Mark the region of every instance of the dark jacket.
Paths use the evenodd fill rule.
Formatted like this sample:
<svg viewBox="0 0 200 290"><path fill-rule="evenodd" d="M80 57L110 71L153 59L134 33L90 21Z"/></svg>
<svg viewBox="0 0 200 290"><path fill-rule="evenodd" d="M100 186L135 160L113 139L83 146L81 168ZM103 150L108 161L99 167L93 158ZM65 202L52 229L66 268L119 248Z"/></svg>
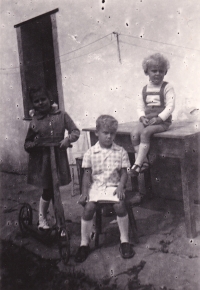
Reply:
<svg viewBox="0 0 200 290"><path fill-rule="evenodd" d="M31 121L29 127L25 141L24 148L29 153L28 176L28 183L37 186L45 188L50 188L52 185L51 167L50 158L50 148L41 145L43 144L52 143L58 143L64 139L64 134L66 129L68 132L68 138L70 139L70 143L77 141L80 135L80 132L68 114L55 108L51 108L50 112L46 115L36 114ZM56 161L58 173L59 185L65 185L71 182L71 178L69 164L66 149L61 149L56 146L55 151Z"/></svg>

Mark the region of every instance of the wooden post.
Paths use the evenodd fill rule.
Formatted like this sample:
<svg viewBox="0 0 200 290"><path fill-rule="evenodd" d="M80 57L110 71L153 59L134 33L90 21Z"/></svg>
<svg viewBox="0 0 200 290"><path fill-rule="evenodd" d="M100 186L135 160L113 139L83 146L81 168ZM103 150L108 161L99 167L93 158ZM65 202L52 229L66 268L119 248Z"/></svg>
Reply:
<svg viewBox="0 0 200 290"><path fill-rule="evenodd" d="M54 201L53 204L56 221L58 228L65 227L65 223L64 210L62 205L61 196L60 198L59 182L57 173L57 169L55 157L55 151L54 146L50 146L51 165L52 178L53 182L54 197Z"/></svg>
<svg viewBox="0 0 200 290"><path fill-rule="evenodd" d="M58 41L57 28L56 15L51 13L50 18L51 16L52 30L53 43L54 49L55 61L56 79L57 84L58 96L59 107L61 110L65 110L64 97L63 93L62 80L62 76L60 60L59 54L60 56L59 49Z"/></svg>
<svg viewBox="0 0 200 290"><path fill-rule="evenodd" d="M118 52L119 62L122 63L121 60L120 48L119 43L119 33L115 32L112 33L115 35L116 35L117 43L117 48Z"/></svg>

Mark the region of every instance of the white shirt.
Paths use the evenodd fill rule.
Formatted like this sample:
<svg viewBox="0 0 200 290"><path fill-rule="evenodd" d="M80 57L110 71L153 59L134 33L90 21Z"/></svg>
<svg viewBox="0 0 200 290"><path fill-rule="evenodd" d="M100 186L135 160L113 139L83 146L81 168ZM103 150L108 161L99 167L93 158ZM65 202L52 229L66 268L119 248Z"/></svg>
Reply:
<svg viewBox="0 0 200 290"><path fill-rule="evenodd" d="M84 155L82 164L82 168L92 168L92 179L93 183L92 186L100 187L105 188L108 186L116 186L119 184L121 175L121 169L124 168L130 167L129 157L127 153L123 147L119 146L113 142L112 147L108 149L103 148L102 149L98 141L94 146L90 147Z"/></svg>

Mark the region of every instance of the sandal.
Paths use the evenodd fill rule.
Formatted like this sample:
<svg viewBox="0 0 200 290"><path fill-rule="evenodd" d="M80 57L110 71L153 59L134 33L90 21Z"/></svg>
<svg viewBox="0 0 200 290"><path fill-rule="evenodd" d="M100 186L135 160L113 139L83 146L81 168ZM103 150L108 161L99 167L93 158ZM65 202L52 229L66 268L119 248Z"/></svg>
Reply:
<svg viewBox="0 0 200 290"><path fill-rule="evenodd" d="M90 251L90 247L88 246L80 246L75 256L75 262L80 263L84 262L86 260L88 256Z"/></svg>
<svg viewBox="0 0 200 290"><path fill-rule="evenodd" d="M135 251L133 249L131 244L127 242L123 242L125 243L121 243L119 249L119 251L123 259L127 259L131 258L135 255Z"/></svg>
<svg viewBox="0 0 200 290"><path fill-rule="evenodd" d="M141 168L139 165L135 164L134 164L132 168L128 169L128 173L130 176L134 176L137 177L139 175ZM139 168L139 171L135 170Z"/></svg>
<svg viewBox="0 0 200 290"><path fill-rule="evenodd" d="M148 162L144 162L141 167L140 173L142 173L148 170L149 168L149 163Z"/></svg>

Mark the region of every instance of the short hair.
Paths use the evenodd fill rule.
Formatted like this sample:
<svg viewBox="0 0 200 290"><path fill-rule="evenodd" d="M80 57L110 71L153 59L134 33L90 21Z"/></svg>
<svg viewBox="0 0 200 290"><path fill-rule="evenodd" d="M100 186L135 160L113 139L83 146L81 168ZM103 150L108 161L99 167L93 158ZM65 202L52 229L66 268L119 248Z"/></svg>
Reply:
<svg viewBox="0 0 200 290"><path fill-rule="evenodd" d="M96 128L98 132L100 128L105 127L109 129L117 131L118 126L118 122L113 116L107 115L101 115L97 118L96 123Z"/></svg>
<svg viewBox="0 0 200 290"><path fill-rule="evenodd" d="M31 101L32 103L33 99L34 95L35 95L39 93L46 95L48 99L49 99L51 104L53 104L53 98L50 92L45 88L41 86L39 86L35 87L29 88L29 98Z"/></svg>
<svg viewBox="0 0 200 290"><path fill-rule="evenodd" d="M149 66L152 62L156 62L160 65L164 65L166 72L167 72L170 67L170 63L169 63L168 59L161 54L160 53L156 53L154 54L149 56L144 59L142 63L142 66L145 74L147 74Z"/></svg>

